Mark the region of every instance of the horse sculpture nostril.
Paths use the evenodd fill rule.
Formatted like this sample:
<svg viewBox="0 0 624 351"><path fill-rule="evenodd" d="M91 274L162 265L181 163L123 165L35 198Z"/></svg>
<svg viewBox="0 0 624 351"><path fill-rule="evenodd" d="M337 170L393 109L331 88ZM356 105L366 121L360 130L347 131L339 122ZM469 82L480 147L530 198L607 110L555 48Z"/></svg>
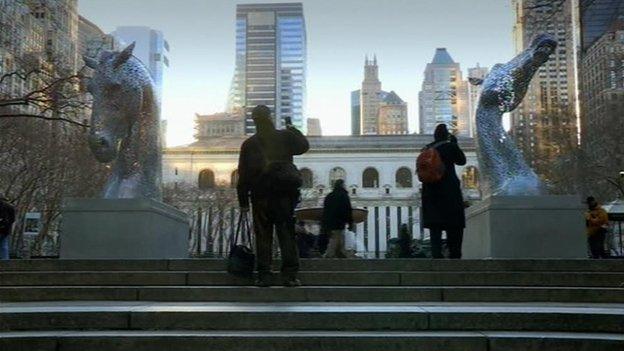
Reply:
<svg viewBox="0 0 624 351"><path fill-rule="evenodd" d="M99 141L100 146L107 146L108 143L107 143L106 139L102 138L100 138Z"/></svg>

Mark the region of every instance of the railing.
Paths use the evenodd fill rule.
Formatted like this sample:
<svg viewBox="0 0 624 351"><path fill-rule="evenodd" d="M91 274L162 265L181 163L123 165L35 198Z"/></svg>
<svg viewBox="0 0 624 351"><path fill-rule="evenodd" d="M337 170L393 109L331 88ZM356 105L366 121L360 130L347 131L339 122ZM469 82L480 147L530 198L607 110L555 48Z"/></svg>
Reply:
<svg viewBox="0 0 624 351"><path fill-rule="evenodd" d="M406 224L411 232L413 237L423 239L424 235L420 227L420 215L419 207L413 206L377 206L373 207L365 207L368 211L368 216L366 220L356 226L356 238L357 254L362 257L373 258L383 258L387 249L387 241L398 236L401 225ZM235 234L236 227L239 216L239 208L210 208L199 208L191 214L191 233L189 246L191 256L198 257L223 257L227 255L230 237ZM318 224L307 223L306 228L314 234L318 234L320 229Z"/></svg>

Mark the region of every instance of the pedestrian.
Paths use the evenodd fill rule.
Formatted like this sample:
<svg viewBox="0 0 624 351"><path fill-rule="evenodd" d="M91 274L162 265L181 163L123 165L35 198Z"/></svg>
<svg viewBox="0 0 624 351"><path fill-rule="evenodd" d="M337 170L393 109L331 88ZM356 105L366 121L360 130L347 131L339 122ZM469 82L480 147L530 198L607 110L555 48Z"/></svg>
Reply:
<svg viewBox="0 0 624 351"><path fill-rule="evenodd" d="M603 258L607 257L604 246L609 221L607 212L600 206L594 197L590 196L586 200L588 207L585 217L586 221L587 235L588 245L591 253L591 257L595 259Z"/></svg>
<svg viewBox="0 0 624 351"><path fill-rule="evenodd" d="M286 130L276 130L271 117L271 111L267 106L259 105L252 110L252 118L256 127L256 133L245 141L241 147L238 168L239 179L237 187L239 204L243 212L249 211L250 198L253 209L253 225L256 238L256 254L258 275L256 285L263 287L271 285L272 244L274 229L277 234L282 260L281 271L284 285L290 287L300 286L301 282L297 278L299 267L299 260L295 235L295 223L294 210L300 195L299 189L302 185L302 177L293 162L293 156L308 152L309 144L305 136L286 119Z"/></svg>
<svg viewBox="0 0 624 351"><path fill-rule="evenodd" d="M348 192L344 186L344 180L339 179L334 182L333 189L325 198L324 202L322 218L323 228L329 236L329 240L324 258L345 258L349 257L345 244L345 227L348 227L350 231L354 230L352 214L352 208Z"/></svg>
<svg viewBox="0 0 624 351"><path fill-rule="evenodd" d="M15 209L14 207L3 194L0 194L0 260L9 260L9 247L10 237L15 219Z"/></svg>
<svg viewBox="0 0 624 351"><path fill-rule="evenodd" d="M422 189L423 227L429 229L431 244L432 258L443 258L441 241L442 231L446 232L450 258L455 259L460 259L462 255L462 249L463 233L465 226L464 202L459 180L455 170L455 165L462 166L466 164L466 158L458 143L457 138L449 132L445 124L441 124L436 127L434 134L434 142L427 145L426 149L436 149L443 164L443 172L440 179L434 182L423 182Z"/></svg>

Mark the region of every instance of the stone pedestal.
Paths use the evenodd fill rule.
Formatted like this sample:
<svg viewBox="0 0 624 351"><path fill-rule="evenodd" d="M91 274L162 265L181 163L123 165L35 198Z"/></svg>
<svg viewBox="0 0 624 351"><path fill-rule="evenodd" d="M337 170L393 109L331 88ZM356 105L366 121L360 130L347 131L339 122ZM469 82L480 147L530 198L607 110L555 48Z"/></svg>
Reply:
<svg viewBox="0 0 624 351"><path fill-rule="evenodd" d="M60 241L60 258L65 259L157 259L180 258L188 257L188 245L189 225L187 215L181 211L157 201L148 199L69 199L64 206L62 213L62 223Z"/></svg>
<svg viewBox="0 0 624 351"><path fill-rule="evenodd" d="M468 209L466 214L467 224L463 245L463 257L476 259L485 258L587 258L584 212L584 207L579 196L494 196L485 199Z"/></svg>

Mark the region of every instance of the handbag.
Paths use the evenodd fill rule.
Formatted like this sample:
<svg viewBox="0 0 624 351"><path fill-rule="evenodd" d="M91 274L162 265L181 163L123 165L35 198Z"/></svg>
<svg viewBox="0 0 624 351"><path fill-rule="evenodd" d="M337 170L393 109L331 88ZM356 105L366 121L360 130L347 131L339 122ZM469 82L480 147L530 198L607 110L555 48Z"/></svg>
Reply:
<svg viewBox="0 0 624 351"><path fill-rule="evenodd" d="M253 274L255 263L255 255L252 247L251 230L247 213L240 212L239 219L235 235L230 240L230 249L227 262L227 270L229 274L250 278ZM241 244L238 243L239 236L241 239ZM245 237L247 240L247 244L245 244Z"/></svg>

